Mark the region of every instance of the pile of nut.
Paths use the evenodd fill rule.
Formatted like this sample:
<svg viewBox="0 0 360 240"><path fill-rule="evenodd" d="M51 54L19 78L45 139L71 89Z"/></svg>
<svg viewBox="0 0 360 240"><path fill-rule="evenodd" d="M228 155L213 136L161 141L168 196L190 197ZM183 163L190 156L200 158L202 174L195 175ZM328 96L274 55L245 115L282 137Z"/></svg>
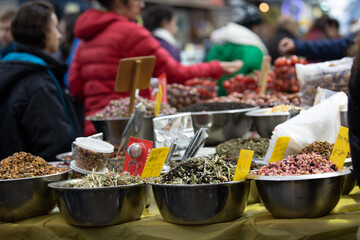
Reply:
<svg viewBox="0 0 360 240"><path fill-rule="evenodd" d="M177 84L175 83L173 84L168 84L167 89L168 101L171 106L176 108L178 109L195 104L199 102L199 94L196 89L190 86L185 86L181 84Z"/></svg>
<svg viewBox="0 0 360 240"><path fill-rule="evenodd" d="M302 149L300 151L298 154L311 153L317 153L319 154L326 159L329 160L334 146L335 145L327 142L328 141L321 142L323 141L316 141L311 144L307 145Z"/></svg>
<svg viewBox="0 0 360 240"><path fill-rule="evenodd" d="M270 163L267 165L262 167L258 170L253 172L253 174L265 176L286 176L301 175L318 174L325 173L334 172L338 170L337 166L320 155L315 153L308 154L304 154L296 155L289 156L282 160L277 162Z"/></svg>
<svg viewBox="0 0 360 240"><path fill-rule="evenodd" d="M67 170L67 168L61 168L50 164L42 158L25 152L18 152L4 159L0 163L0 179L13 179L34 177L41 176L49 175L59 173Z"/></svg>

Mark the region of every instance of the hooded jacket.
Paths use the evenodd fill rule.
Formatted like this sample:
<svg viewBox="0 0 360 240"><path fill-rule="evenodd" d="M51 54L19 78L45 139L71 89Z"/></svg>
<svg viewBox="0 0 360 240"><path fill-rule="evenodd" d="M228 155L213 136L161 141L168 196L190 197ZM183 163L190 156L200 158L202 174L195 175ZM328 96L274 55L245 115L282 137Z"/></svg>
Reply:
<svg viewBox="0 0 360 240"><path fill-rule="evenodd" d="M247 74L252 72L255 70L260 70L263 56L267 54L267 50L264 44L257 34L245 27L234 23L229 23L224 27L214 31L211 35L211 40L214 44L209 51L206 57L206 61L210 61L216 59L221 61L225 61L242 60L244 63L242 67L239 71L232 75L233 76L237 74ZM219 89L218 94L222 96L226 95L226 91L222 86L222 82L226 79L230 78L230 76L223 76L218 83Z"/></svg>
<svg viewBox="0 0 360 240"><path fill-rule="evenodd" d="M74 139L75 135L80 135L81 127L76 125L75 116L75 112L69 101L67 105L75 123L74 134L68 119L58 90L53 80L50 76L45 66L24 61L3 61L0 65L0 114L1 118L0 133L0 160L19 151L25 151L41 157L48 161L54 161L56 155L71 150L71 144ZM28 53L34 56L39 57L44 61L57 79L60 84L63 76L66 70L66 65L62 65L50 56L39 50L33 49L24 45L15 44L15 52L20 53ZM67 93L62 92L64 96Z"/></svg>
<svg viewBox="0 0 360 240"><path fill-rule="evenodd" d="M217 79L222 75L223 71L218 61L190 66L183 66L172 58L166 50L162 48L157 40L152 36L150 32L143 27L114 12L104 12L94 9L90 9L80 16L76 23L74 31L75 35L82 40L77 50L72 64L70 70L69 81L71 94L78 99L84 101L85 111L86 116L91 115L101 110L109 104L110 100L125 97L129 95L128 93L115 93L114 88L117 70L120 59L124 58L155 55L156 61L153 76L156 77L163 73L167 74L168 83L184 83L185 80L197 77L212 77ZM84 134L89 135L96 132L90 121L86 121Z"/></svg>

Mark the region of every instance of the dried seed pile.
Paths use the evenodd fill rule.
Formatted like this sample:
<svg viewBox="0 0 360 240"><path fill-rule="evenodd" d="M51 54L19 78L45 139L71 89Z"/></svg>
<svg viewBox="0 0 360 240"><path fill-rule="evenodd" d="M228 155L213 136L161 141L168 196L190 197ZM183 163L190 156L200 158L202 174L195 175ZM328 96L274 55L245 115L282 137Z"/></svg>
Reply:
<svg viewBox="0 0 360 240"><path fill-rule="evenodd" d="M280 161L272 163L262 167L258 170L253 172L253 174L267 176L283 176L300 175L317 174L333 172L338 170L337 166L320 155L315 153L308 153L310 154L293 155L286 158Z"/></svg>
<svg viewBox="0 0 360 240"><path fill-rule="evenodd" d="M50 164L42 158L25 152L18 152L4 159L0 163L0 179L13 179L33 177L41 176L59 173L68 170L65 168L61 168L54 166Z"/></svg>
<svg viewBox="0 0 360 240"><path fill-rule="evenodd" d="M269 139L265 138L235 138L237 139L232 139L223 143L219 144L216 148L216 153L220 155L226 155L233 156L237 158L238 158L241 149L252 150L254 151L254 158L262 158L264 157L269 146Z"/></svg>
<svg viewBox="0 0 360 240"><path fill-rule="evenodd" d="M317 153L319 154L328 160L329 160L334 146L335 145L327 142L328 141L321 142L323 141L316 141L311 144L307 145L302 149L300 151L298 154L311 153ZM351 157L350 152L347 156L347 158L349 158Z"/></svg>
<svg viewBox="0 0 360 240"><path fill-rule="evenodd" d="M224 157L215 156L214 158L207 156L200 157L192 158L187 160L182 164L176 167L169 172L160 177L156 182L164 184L173 184L177 185L194 184L219 183L232 181L234 176L237 161L231 158L228 159Z"/></svg>
<svg viewBox="0 0 360 240"><path fill-rule="evenodd" d="M109 154L96 152L79 147L77 148L78 156L76 160L76 166L85 170L91 171L94 169L97 171L102 171L106 166L109 156Z"/></svg>
<svg viewBox="0 0 360 240"><path fill-rule="evenodd" d="M81 179L81 181L76 182L67 184L65 187L78 188L92 188L107 187L118 186L135 184L145 182L138 176L124 175L119 173L109 172L111 173L101 174L97 174L93 172L93 173L86 176Z"/></svg>

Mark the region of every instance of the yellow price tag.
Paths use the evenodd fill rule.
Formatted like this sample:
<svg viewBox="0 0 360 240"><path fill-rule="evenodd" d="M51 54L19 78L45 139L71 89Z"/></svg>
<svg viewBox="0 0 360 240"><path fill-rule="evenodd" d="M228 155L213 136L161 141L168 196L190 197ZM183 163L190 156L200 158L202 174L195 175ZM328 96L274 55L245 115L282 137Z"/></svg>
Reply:
<svg viewBox="0 0 360 240"><path fill-rule="evenodd" d="M350 148L348 134L349 131L348 128L341 126L332 152L330 157L330 161L336 165L339 169L342 169L347 155L350 151Z"/></svg>
<svg viewBox="0 0 360 240"><path fill-rule="evenodd" d="M170 149L169 147L162 147L160 148L156 148L151 150L150 154L145 164L143 171L141 175L141 178L155 177L158 177L160 174Z"/></svg>
<svg viewBox="0 0 360 240"><path fill-rule="evenodd" d="M254 151L250 150L246 150L242 149L240 152L237 164L233 181L238 181L245 180L247 175L248 175L250 169L251 163L253 157Z"/></svg>
<svg viewBox="0 0 360 240"><path fill-rule="evenodd" d="M286 137L282 136L283 137L278 137L273 151L269 162L272 163L272 162L276 162L283 159L285 153L289 142L290 141L290 137Z"/></svg>
<svg viewBox="0 0 360 240"><path fill-rule="evenodd" d="M162 99L162 88L160 84L158 87L158 91L156 95L156 99L154 108L155 112L155 116L157 117L160 112L161 105Z"/></svg>

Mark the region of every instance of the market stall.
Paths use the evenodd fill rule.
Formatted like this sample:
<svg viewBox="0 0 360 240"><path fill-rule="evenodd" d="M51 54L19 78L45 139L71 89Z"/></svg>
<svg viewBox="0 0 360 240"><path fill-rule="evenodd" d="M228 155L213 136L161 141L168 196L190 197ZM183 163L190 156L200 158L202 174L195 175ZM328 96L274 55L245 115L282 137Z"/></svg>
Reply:
<svg viewBox="0 0 360 240"><path fill-rule="evenodd" d="M20 221L13 223L0 223L0 239L165 239L259 239L284 239L288 240L299 239L329 240L332 239L355 239L356 233L360 223L360 191L357 186L349 195L343 195L339 203L331 214L320 218L282 219L275 219L260 203L248 205L243 215L240 219L230 222L206 225L191 226L171 224L163 221L155 205L151 204L149 209L145 210L140 220L112 226L95 228L75 227L67 224L62 215L56 209L50 214Z"/></svg>

